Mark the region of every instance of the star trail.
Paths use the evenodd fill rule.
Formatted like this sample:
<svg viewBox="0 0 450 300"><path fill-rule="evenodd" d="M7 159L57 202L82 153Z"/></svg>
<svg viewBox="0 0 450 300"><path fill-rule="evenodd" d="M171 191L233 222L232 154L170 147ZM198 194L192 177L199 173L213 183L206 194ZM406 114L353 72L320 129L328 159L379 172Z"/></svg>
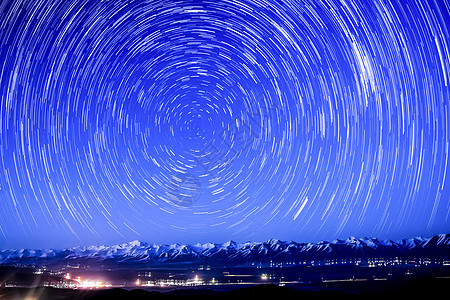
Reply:
<svg viewBox="0 0 450 300"><path fill-rule="evenodd" d="M279 238L301 241L329 240L353 235L392 238L449 232L450 192L449 150L450 134L450 2L446 0L426 1L340 1L260 0L176 1L4 0L0 8L0 248L85 245L95 243L111 243L140 239L155 242L219 242L231 239L239 241Z"/></svg>

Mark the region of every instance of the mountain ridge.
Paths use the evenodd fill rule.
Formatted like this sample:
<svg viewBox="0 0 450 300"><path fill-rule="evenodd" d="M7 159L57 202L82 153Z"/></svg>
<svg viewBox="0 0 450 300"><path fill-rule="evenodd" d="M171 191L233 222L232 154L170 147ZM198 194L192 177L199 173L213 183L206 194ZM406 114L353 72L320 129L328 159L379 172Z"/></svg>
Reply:
<svg viewBox="0 0 450 300"><path fill-rule="evenodd" d="M32 263L38 265L45 265L79 263L102 263L147 265L185 263L200 264L226 264L239 265L251 263L278 262L289 262L313 260L359 258L382 257L450 257L450 234L439 234L428 238L418 237L396 240L380 240L376 238L362 238L350 237L345 240L336 239L331 242L323 241L315 243L303 243L273 239L263 242L253 242L237 243L231 240L224 243L184 244L157 244L135 240L130 242L108 246L103 245L95 246L82 246L63 249L16 249L0 251L0 265L23 265Z"/></svg>

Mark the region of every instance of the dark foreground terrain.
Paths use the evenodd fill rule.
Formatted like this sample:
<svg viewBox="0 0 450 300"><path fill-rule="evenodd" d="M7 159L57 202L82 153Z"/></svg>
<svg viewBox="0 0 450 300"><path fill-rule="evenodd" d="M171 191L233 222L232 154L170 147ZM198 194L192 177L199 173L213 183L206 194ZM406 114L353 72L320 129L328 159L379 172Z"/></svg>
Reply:
<svg viewBox="0 0 450 300"><path fill-rule="evenodd" d="M406 299L410 297L414 299L425 297L429 299L447 298L450 285L450 276L440 278L424 278L415 280L384 283L363 283L353 282L330 284L319 286L300 287L302 286L282 287L271 284L249 286L226 291L222 291L205 288L187 288L164 291L148 291L141 289L126 290L117 288L98 290L79 290L59 289L42 287L36 288L0 288L0 299L10 300L23 299L30 300L73 299L77 300L112 299L138 300L143 299L256 299L329 299L338 299L335 297L343 297L353 299L373 298L386 299Z"/></svg>

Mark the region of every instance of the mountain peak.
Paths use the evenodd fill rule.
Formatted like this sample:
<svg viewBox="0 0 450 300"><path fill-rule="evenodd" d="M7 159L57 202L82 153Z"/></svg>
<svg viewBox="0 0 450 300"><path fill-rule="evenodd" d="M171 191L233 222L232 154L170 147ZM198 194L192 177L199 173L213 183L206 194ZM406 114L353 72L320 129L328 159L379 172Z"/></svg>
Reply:
<svg viewBox="0 0 450 300"><path fill-rule="evenodd" d="M149 245L145 242L139 241L140 240L136 240L129 242L126 244L132 247L139 247Z"/></svg>
<svg viewBox="0 0 450 300"><path fill-rule="evenodd" d="M282 241L278 239L272 238L268 240L267 243L273 245L273 244L277 244L282 243Z"/></svg>
<svg viewBox="0 0 450 300"><path fill-rule="evenodd" d="M237 246L237 243L235 241L231 240L230 240L226 242L221 245L226 248L235 247Z"/></svg>

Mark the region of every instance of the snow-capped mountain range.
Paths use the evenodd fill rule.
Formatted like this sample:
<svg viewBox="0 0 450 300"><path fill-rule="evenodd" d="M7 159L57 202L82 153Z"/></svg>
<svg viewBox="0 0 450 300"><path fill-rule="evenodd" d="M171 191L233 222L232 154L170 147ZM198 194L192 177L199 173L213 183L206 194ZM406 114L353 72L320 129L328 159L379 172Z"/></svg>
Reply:
<svg viewBox="0 0 450 300"><path fill-rule="evenodd" d="M273 239L266 242L254 242L238 243L231 241L224 243L211 243L191 245L185 244L160 245L137 241L110 246L76 247L62 250L50 249L31 250L27 249L4 250L0 251L0 265L50 265L95 263L108 264L121 264L143 266L176 263L239 265L251 263L304 261L311 260L380 257L450 257L450 234L441 234L426 238L419 237L394 241L390 240L380 240L376 238L359 238L351 237L345 240L335 240L331 242L306 243L290 242Z"/></svg>

